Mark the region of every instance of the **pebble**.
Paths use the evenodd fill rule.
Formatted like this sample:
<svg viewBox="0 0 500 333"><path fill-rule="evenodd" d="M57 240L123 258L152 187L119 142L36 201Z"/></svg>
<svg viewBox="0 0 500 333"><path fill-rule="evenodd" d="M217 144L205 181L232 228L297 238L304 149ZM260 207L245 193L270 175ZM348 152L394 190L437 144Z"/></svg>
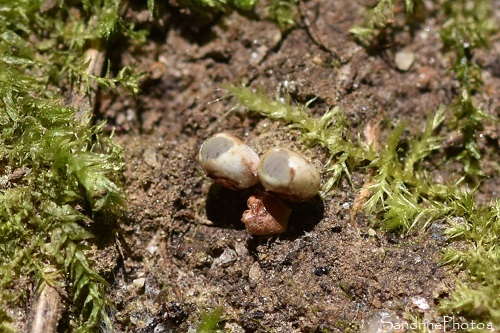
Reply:
<svg viewBox="0 0 500 333"><path fill-rule="evenodd" d="M236 251L230 248L226 248L222 254L217 258L213 261L212 267L219 266L226 268L232 265L237 261L238 255Z"/></svg>
<svg viewBox="0 0 500 333"><path fill-rule="evenodd" d="M258 283L263 280L264 274L258 262L256 262L251 265L251 266L248 273L249 281L254 283Z"/></svg>
<svg viewBox="0 0 500 333"><path fill-rule="evenodd" d="M154 168L158 166L159 166L159 164L157 160L156 151L156 149L154 148L149 148L147 149L146 149L143 155L143 159L146 164Z"/></svg>
<svg viewBox="0 0 500 333"><path fill-rule="evenodd" d="M415 296L411 298L412 303L417 307L422 310L428 310L430 309L430 305L428 303L423 297L419 296Z"/></svg>
<svg viewBox="0 0 500 333"><path fill-rule="evenodd" d="M139 289L143 288L145 284L145 280L147 279L144 278L137 278L139 279L134 279L132 282L135 287Z"/></svg>
<svg viewBox="0 0 500 333"><path fill-rule="evenodd" d="M402 71L406 71L409 70L413 63L415 59L415 55L413 52L405 51L400 51L395 54L395 64L398 69Z"/></svg>

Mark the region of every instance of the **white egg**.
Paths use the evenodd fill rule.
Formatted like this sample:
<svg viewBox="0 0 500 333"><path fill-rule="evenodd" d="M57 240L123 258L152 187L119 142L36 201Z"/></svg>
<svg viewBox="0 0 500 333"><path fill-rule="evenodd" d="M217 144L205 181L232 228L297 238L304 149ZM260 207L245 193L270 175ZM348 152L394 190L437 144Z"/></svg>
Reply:
<svg viewBox="0 0 500 333"><path fill-rule="evenodd" d="M208 176L227 188L234 190L250 188L258 183L257 170L259 162L259 156L248 146L241 140L233 135L225 133L218 133L206 140L201 146L198 157L201 166Z"/></svg>
<svg viewBox="0 0 500 333"><path fill-rule="evenodd" d="M321 179L320 174L312 164L299 154L285 148L272 148L262 156L258 169L258 176L260 181L265 188L270 191L281 195L293 201L304 201L313 197L319 192Z"/></svg>

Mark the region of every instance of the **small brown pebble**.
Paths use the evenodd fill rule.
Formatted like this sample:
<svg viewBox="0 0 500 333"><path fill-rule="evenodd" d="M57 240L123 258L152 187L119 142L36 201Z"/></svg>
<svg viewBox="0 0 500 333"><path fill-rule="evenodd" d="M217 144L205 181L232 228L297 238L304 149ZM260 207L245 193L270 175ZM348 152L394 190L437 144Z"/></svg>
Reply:
<svg viewBox="0 0 500 333"><path fill-rule="evenodd" d="M437 88L432 85L439 81L435 79L437 74L436 70L431 67L427 66L422 66L418 71L418 77L416 83L417 88L425 90L426 89L432 89Z"/></svg>
<svg viewBox="0 0 500 333"><path fill-rule="evenodd" d="M279 234L285 232L287 229L289 219L291 212L290 208L278 198L270 193L259 191L248 199L247 204L249 209L244 212L241 220L246 226L247 231L251 234L254 235L266 236Z"/></svg>

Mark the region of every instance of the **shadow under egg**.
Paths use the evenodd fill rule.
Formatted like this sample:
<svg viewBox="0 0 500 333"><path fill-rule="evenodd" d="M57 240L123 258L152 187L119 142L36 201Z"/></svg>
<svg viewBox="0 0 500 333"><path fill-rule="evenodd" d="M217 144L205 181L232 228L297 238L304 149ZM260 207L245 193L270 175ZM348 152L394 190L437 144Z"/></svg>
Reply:
<svg viewBox="0 0 500 333"><path fill-rule="evenodd" d="M303 235L304 233L312 231L317 224L324 218L324 203L320 196L318 195L305 202L295 202L289 206L292 208L289 222L288 229L281 237L283 239L294 239Z"/></svg>
<svg viewBox="0 0 500 333"><path fill-rule="evenodd" d="M223 228L228 228L240 230L245 229L245 225L241 221L242 216L244 211L248 209L247 205L247 201L254 191L254 188L243 190L230 190L225 188L217 183L213 183L210 187L208 193L207 198L205 203L206 215L209 220L214 223L215 226Z"/></svg>
<svg viewBox="0 0 500 333"><path fill-rule="evenodd" d="M259 186L244 190L230 190L214 182L209 189L205 204L206 216L216 227L239 230L245 230L245 224L241 221L243 213L248 209L247 202L249 197L253 195ZM284 201L292 210L289 221L288 230L278 237L285 239L294 239L301 236L310 231L321 221L324 215L324 204L320 196L318 195L309 200L304 202L290 202ZM254 236L257 237L272 237L270 236Z"/></svg>

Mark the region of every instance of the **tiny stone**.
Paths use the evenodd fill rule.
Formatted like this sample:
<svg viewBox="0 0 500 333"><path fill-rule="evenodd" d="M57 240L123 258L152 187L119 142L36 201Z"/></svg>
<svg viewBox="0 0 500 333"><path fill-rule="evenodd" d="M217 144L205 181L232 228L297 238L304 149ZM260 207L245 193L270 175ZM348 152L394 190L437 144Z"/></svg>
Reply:
<svg viewBox="0 0 500 333"><path fill-rule="evenodd" d="M143 155L144 162L148 165L154 168L158 166L158 163L156 154L156 150L153 148L147 148Z"/></svg>
<svg viewBox="0 0 500 333"><path fill-rule="evenodd" d="M248 273L249 281L255 283L257 283L261 281L263 277L263 272L258 262L255 262L250 268Z"/></svg>
<svg viewBox="0 0 500 333"><path fill-rule="evenodd" d="M154 328L153 333L162 333L166 332L166 330L163 324L159 323L161 324L156 325Z"/></svg>
<svg viewBox="0 0 500 333"><path fill-rule="evenodd" d="M204 252L197 252L194 258L196 262L196 266L197 268L201 268L207 266L211 266L209 265L213 263L213 258L208 254Z"/></svg>
<svg viewBox="0 0 500 333"><path fill-rule="evenodd" d="M420 296L416 296L411 298L412 303L417 307L422 310L429 310L430 308L430 306L424 298Z"/></svg>
<svg viewBox="0 0 500 333"><path fill-rule="evenodd" d="M235 242L234 247L235 250L239 257L247 257L249 254L248 250L244 243L242 242Z"/></svg>
<svg viewBox="0 0 500 333"><path fill-rule="evenodd" d="M244 328L236 323L226 323L226 325L224 327L224 331L235 333L244 333L246 332Z"/></svg>
<svg viewBox="0 0 500 333"><path fill-rule="evenodd" d="M316 55L315 55L312 60L312 62L316 64L317 65L323 65L323 63L324 63L322 58L320 57L322 56Z"/></svg>
<svg viewBox="0 0 500 333"><path fill-rule="evenodd" d="M213 261L213 263L212 267L216 266L220 266L224 268L226 268L232 265L236 262L238 256L236 252L232 249L228 248L226 248L222 254L217 258Z"/></svg>
<svg viewBox="0 0 500 333"><path fill-rule="evenodd" d="M328 275L329 273L330 272L328 267L324 267L323 266L315 268L314 273L317 277L318 276Z"/></svg>
<svg viewBox="0 0 500 333"><path fill-rule="evenodd" d="M395 64L398 69L402 71L406 71L409 70L415 59L415 54L412 52L404 51L400 51L395 54Z"/></svg>
<svg viewBox="0 0 500 333"><path fill-rule="evenodd" d="M348 85L353 82L352 81L353 77L352 70L353 72L352 67L349 63L340 68L338 74L337 81L344 85Z"/></svg>
<svg viewBox="0 0 500 333"><path fill-rule="evenodd" d="M159 248L155 245L151 245L147 247L147 249L150 254L154 254L157 250Z"/></svg>
<svg viewBox="0 0 500 333"><path fill-rule="evenodd" d="M382 303L381 302L378 298L374 298L371 303L375 308L380 308L382 307Z"/></svg>
<svg viewBox="0 0 500 333"><path fill-rule="evenodd" d="M144 287L146 278L137 278L139 279L135 279L132 281L134 286L139 289Z"/></svg>

